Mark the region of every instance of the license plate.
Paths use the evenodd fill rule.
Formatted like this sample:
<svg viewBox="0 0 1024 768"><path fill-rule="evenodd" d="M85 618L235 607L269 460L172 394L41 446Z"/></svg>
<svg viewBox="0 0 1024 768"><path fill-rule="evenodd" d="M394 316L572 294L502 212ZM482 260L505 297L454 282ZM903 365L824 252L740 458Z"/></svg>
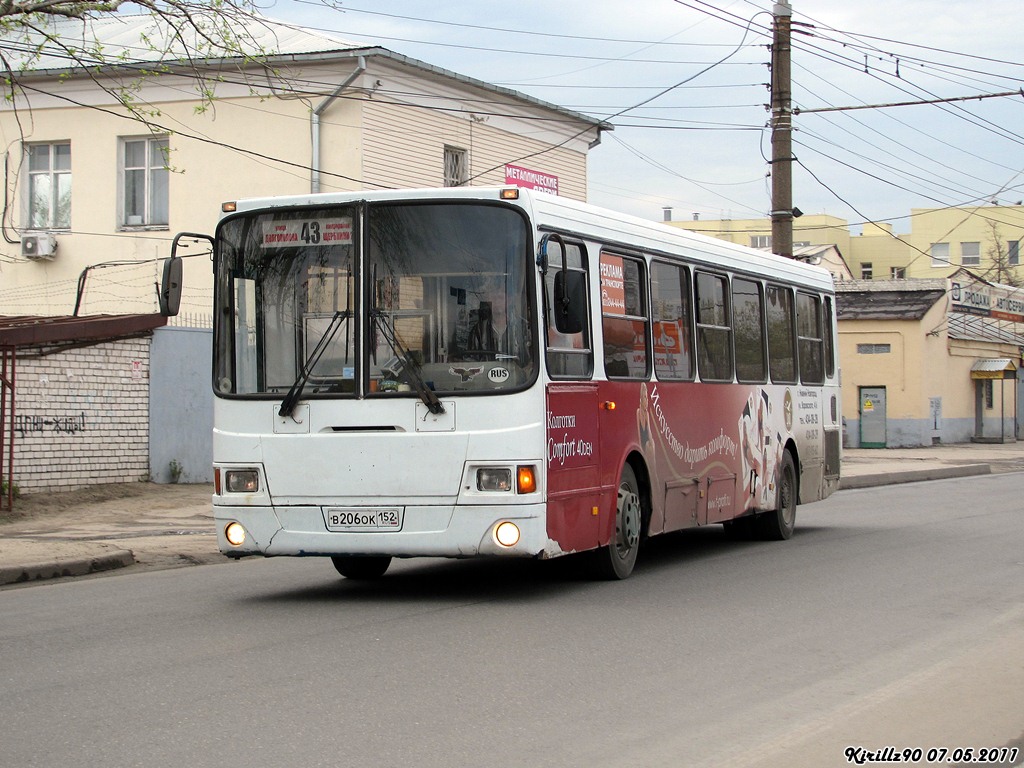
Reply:
<svg viewBox="0 0 1024 768"><path fill-rule="evenodd" d="M402 508L331 508L323 511L326 526L329 531L360 532L399 531L402 527Z"/></svg>

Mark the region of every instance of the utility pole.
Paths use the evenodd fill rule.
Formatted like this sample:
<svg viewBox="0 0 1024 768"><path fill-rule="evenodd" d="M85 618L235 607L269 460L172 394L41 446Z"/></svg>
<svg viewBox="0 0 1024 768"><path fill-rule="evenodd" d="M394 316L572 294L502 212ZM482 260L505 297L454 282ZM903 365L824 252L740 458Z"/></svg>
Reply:
<svg viewBox="0 0 1024 768"><path fill-rule="evenodd" d="M772 247L774 253L789 258L793 258L792 145L791 43L791 21L792 11L789 0L778 0L773 7L774 29L771 61L772 195L771 205Z"/></svg>

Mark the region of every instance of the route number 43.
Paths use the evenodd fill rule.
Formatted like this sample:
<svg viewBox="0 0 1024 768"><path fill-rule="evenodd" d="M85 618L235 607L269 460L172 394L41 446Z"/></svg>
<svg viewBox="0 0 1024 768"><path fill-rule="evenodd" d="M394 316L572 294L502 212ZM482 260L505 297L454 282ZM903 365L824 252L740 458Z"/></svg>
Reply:
<svg viewBox="0 0 1024 768"><path fill-rule="evenodd" d="M321 241L321 236L320 225L318 221L303 222L300 237L302 241L308 244L319 244Z"/></svg>

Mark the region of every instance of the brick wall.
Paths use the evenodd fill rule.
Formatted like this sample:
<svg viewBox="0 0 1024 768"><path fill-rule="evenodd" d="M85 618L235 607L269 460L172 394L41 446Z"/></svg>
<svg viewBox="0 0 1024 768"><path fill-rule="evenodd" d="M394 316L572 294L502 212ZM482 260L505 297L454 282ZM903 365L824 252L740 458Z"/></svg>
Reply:
<svg viewBox="0 0 1024 768"><path fill-rule="evenodd" d="M40 350L21 349L17 361L14 469L14 481L22 492L69 490L95 484L130 482L149 478L149 384L151 339L147 337L105 342L86 347L33 357Z"/></svg>

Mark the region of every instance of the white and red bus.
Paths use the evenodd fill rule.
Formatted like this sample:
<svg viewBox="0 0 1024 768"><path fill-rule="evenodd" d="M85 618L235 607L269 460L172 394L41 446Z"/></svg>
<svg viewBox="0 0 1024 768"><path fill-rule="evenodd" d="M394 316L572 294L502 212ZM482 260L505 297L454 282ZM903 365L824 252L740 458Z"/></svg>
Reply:
<svg viewBox="0 0 1024 768"><path fill-rule="evenodd" d="M722 524L733 534L789 539L798 504L825 498L839 486L841 433L833 284L826 270L542 193L516 189L463 188L264 198L228 204L214 238L214 509L220 549L229 556L330 556L338 572L353 579L381 577L394 557L558 556L590 551L599 572L613 579L629 576L645 538L689 527Z"/></svg>

